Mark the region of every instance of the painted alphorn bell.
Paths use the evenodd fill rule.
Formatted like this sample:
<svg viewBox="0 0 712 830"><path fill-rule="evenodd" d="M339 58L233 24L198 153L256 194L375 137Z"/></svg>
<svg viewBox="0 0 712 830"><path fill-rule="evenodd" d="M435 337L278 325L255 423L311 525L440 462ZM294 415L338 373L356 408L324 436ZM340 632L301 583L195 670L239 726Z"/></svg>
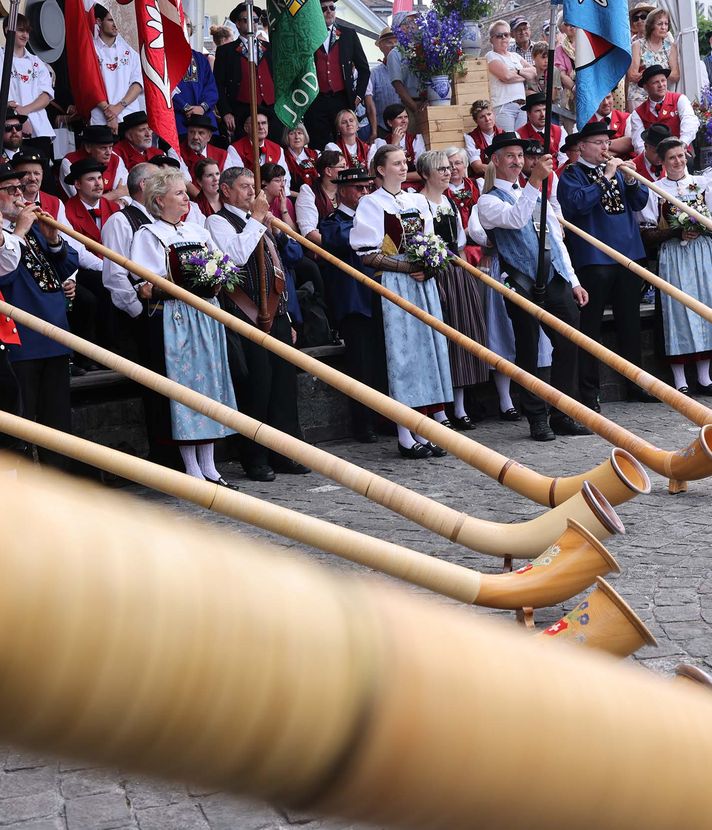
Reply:
<svg viewBox="0 0 712 830"><path fill-rule="evenodd" d="M588 648L599 649L618 657L625 658L645 645L657 646L656 639L635 612L604 578L598 577L592 593L560 620L540 632L535 636L553 640L581 645Z"/></svg>
<svg viewBox="0 0 712 830"><path fill-rule="evenodd" d="M0 482L5 533L0 551L0 739L6 743L228 790L300 809L383 826L463 830L479 827L555 830L709 828L712 804L707 761L712 753L712 697L587 649L557 649L497 620L467 616L384 585L332 573L314 564L187 519L178 523L133 500L63 479L60 487L37 472L31 478ZM562 767L562 747L576 747L583 755L573 772ZM596 801L594 815L583 806Z"/></svg>
<svg viewBox="0 0 712 830"><path fill-rule="evenodd" d="M712 474L712 423L703 426L696 440L688 448L675 452L662 450L559 391L473 340L335 257L275 218L273 224L327 261L345 272L412 315L558 409L580 422L609 442L626 449L641 462L659 474L669 479L671 492L680 492L685 489L687 481L705 478Z"/></svg>
<svg viewBox="0 0 712 830"><path fill-rule="evenodd" d="M84 355L167 397L176 400L270 449L306 465L327 477L453 542L489 555L519 558L535 557L562 534L570 518L575 519L598 538L605 538L619 529L620 522L611 505L595 486L582 486L578 494L534 519L514 524L497 523L479 519L446 506L262 423L171 380L6 303L0 301L0 313L12 317L15 321ZM632 468L635 479L626 478L627 467L617 466L618 484L625 483L632 493L649 492L650 483L642 468Z"/></svg>
<svg viewBox="0 0 712 830"><path fill-rule="evenodd" d="M542 323L557 331L586 351L637 385L673 408L689 420L701 427L712 422L712 409L689 397L612 351L554 315L504 285L460 257L454 257L455 262L482 282L514 304L528 312Z"/></svg>
<svg viewBox="0 0 712 830"><path fill-rule="evenodd" d="M598 540L576 521L570 519L564 531L552 546L532 562L512 573L486 574L324 521L217 485L0 411L0 431L38 445L215 512L273 532L468 604L511 610L527 607L548 607L571 598L591 585L598 575L621 572L615 559ZM615 533L624 533L624 527L615 516Z"/></svg>
<svg viewBox="0 0 712 830"><path fill-rule="evenodd" d="M612 504L619 504L633 497L627 481L636 480L641 488L646 486L640 474L640 467L630 454L614 449L610 458L591 470L579 475L552 478L541 474L452 430L298 350L265 334L228 313L163 279L112 250L43 214L42 219L65 234L82 242L89 249L113 261L162 288L165 292L194 306L247 339L263 347L350 397L356 399L387 418L442 446L454 455L504 486L544 506L556 506L579 492L584 481L594 483ZM340 267L349 268L336 259ZM314 244L304 240L308 248Z"/></svg>

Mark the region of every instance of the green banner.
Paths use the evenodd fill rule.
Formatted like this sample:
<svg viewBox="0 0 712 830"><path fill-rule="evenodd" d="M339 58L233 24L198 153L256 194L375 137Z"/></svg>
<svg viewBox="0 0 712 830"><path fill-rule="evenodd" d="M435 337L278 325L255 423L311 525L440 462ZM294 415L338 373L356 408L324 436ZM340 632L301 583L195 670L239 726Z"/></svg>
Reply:
<svg viewBox="0 0 712 830"><path fill-rule="evenodd" d="M301 121L304 114L315 98L318 92L314 53L326 39L327 31L319 0L268 0L268 10L273 60L273 76L275 88L275 112L282 123L291 128Z"/></svg>

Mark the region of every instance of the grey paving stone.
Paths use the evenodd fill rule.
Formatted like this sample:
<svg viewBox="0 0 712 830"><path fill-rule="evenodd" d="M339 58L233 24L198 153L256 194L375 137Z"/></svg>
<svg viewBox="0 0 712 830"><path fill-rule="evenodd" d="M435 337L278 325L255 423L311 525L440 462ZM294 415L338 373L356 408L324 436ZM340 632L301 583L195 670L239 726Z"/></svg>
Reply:
<svg viewBox="0 0 712 830"><path fill-rule="evenodd" d="M201 799L200 804L204 816L208 823L210 830L254 830L281 830L287 825L276 810L266 805L218 794Z"/></svg>
<svg viewBox="0 0 712 830"><path fill-rule="evenodd" d="M80 797L67 800L65 805L68 830L113 830L129 825L135 825L126 797L122 792L109 792Z"/></svg>
<svg viewBox="0 0 712 830"><path fill-rule="evenodd" d="M170 804L158 807L150 807L136 811L136 819L140 830L209 830L209 826L198 803L185 802L178 804Z"/></svg>
<svg viewBox="0 0 712 830"><path fill-rule="evenodd" d="M28 822L24 821L18 823L4 824L2 826L3 830L66 830L66 824L63 817L56 817L48 819L32 820Z"/></svg>
<svg viewBox="0 0 712 830"><path fill-rule="evenodd" d="M61 809L61 800L57 790L48 790L38 793L7 798L0 800L0 825L45 818L53 818L59 816Z"/></svg>
<svg viewBox="0 0 712 830"><path fill-rule="evenodd" d="M125 780L125 788L126 796L134 809L143 809L153 807L158 807L187 801L189 797L185 785L173 782L166 782L150 779L138 779L132 777Z"/></svg>
<svg viewBox="0 0 712 830"><path fill-rule="evenodd" d="M60 789L64 799L71 799L83 796L111 792L122 792L119 773L115 770L95 769L77 770L60 774Z"/></svg>
<svg viewBox="0 0 712 830"><path fill-rule="evenodd" d="M28 796L56 790L57 769L56 764L51 766L15 770L0 774L0 799L4 799L17 796Z"/></svg>

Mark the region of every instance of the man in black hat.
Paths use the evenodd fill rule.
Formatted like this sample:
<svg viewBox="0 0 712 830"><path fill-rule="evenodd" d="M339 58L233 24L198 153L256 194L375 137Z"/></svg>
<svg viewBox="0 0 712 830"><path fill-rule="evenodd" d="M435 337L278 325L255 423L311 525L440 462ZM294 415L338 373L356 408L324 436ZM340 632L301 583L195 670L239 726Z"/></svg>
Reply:
<svg viewBox="0 0 712 830"><path fill-rule="evenodd" d="M109 201L115 201L126 198L128 194L126 185L128 172L122 159L112 150L117 139L107 125L92 125L84 127L81 136L81 146L78 150L68 153L61 162L59 175L60 181L68 197L72 197L77 193L73 185L66 184L65 179L68 174L73 163L82 159L90 158L106 167L104 174L104 190L103 197Z"/></svg>
<svg viewBox="0 0 712 830"><path fill-rule="evenodd" d="M211 158L217 163L221 173L227 166L227 150L213 145L210 141L213 134L212 120L206 115L189 117L186 122L187 132L180 144L180 150L182 158L191 176L192 181L188 186L188 193L192 199L200 192L200 186L195 177L195 168L199 161L206 158Z"/></svg>
<svg viewBox="0 0 712 830"><path fill-rule="evenodd" d="M682 93L668 91L667 82L671 70L656 64L645 69L638 83L647 93L648 99L635 109L629 120L629 132L633 142L635 153L643 151L642 131L648 129L654 124L663 124L668 127L672 136L679 138L689 147L699 131L699 120L695 114L689 99Z"/></svg>
<svg viewBox="0 0 712 830"><path fill-rule="evenodd" d="M114 152L122 158L128 172L137 164L150 161L166 153L180 163L179 167L188 181L191 179L187 169L178 156L174 149L170 148L166 151L154 145L154 134L148 123L148 118L145 111L139 111L126 116L121 124L120 133L123 137L114 145Z"/></svg>
<svg viewBox="0 0 712 830"><path fill-rule="evenodd" d="M3 151L0 160L1 163L9 163L14 155L21 149L23 142L23 125L27 120L27 116L18 114L14 109L8 107L6 114L4 129Z"/></svg>
<svg viewBox="0 0 712 830"><path fill-rule="evenodd" d="M604 121L608 129L616 131L609 149L612 154L625 158L629 158L633 148L631 139L627 132L628 122L630 114L614 108L613 91L603 98L598 107L596 113L591 117L590 122Z"/></svg>
<svg viewBox="0 0 712 830"><path fill-rule="evenodd" d="M512 132L496 135L486 152L495 168L494 187L480 197L478 208L481 224L495 242L502 270L507 274L508 284L518 293L531 300L538 268L540 191L544 178L553 176L553 163L551 155L542 155L532 167L528 183L523 187L518 183L528 142ZM563 241L560 227L551 204L547 216L546 236L549 265L544 308L578 329L579 313L577 306L584 307L588 301L587 291L580 285ZM588 430L560 411L552 409L548 422L546 402L522 387L520 400L522 411L529 421L531 438L537 441L553 441L556 435L590 435ZM534 316L505 300L515 335L516 365L533 375L537 374L539 324ZM543 327L554 347L551 370L551 384L569 396L576 397L575 381L577 348L569 339L550 329Z"/></svg>
<svg viewBox="0 0 712 830"><path fill-rule="evenodd" d="M657 147L665 138L671 138L669 128L663 124L654 124L648 129L642 132L642 136L644 144L644 150L633 158L633 164L638 173L650 181L655 182L663 176L662 162L657 153ZM650 192L647 204L638 217L641 226L652 227L657 227L658 221L658 209L659 203L656 195ZM647 242L643 234L643 242Z"/></svg>
<svg viewBox="0 0 712 830"><path fill-rule="evenodd" d="M527 96L521 109L527 113L527 123L516 131L519 136L528 140L537 142L544 148L544 133L546 110L546 94L539 92L535 92ZM558 173L559 165L565 162L565 158L560 156L560 149L567 136L566 130L561 126L551 123L550 144L550 151L553 160L554 172Z"/></svg>
<svg viewBox="0 0 712 830"><path fill-rule="evenodd" d="M608 149L615 132L607 128L604 121L584 125L579 134L580 160L567 167L559 180L558 197L565 218L598 239L635 261L642 261L645 256L636 214L644 208L650 192L629 174L634 168L632 162L610 156ZM619 354L639 367L641 362L640 327L640 279L626 268L572 232L566 236L571 257L582 284L589 293L589 303L581 312L581 331L600 342L603 313L607 304L612 303L616 326ZM579 387L582 401L595 411L600 411L599 361L586 351L579 350ZM628 383L628 399L646 402L654 399L634 384Z"/></svg>
<svg viewBox="0 0 712 830"><path fill-rule="evenodd" d="M77 269L77 255L60 236L57 230L38 219L35 204L26 205L21 186L22 176L8 165L0 163L0 213L3 217L4 243L0 248L0 286L7 302L65 330L69 329L66 316L67 301L73 298L75 290L74 275ZM15 327L22 343L7 346L14 371L20 387L24 417L71 434L71 412L69 378L69 349L50 339L18 323ZM38 447L39 461L66 469L67 461L64 457ZM6 256L19 254L19 263L13 270L4 265Z"/></svg>
<svg viewBox="0 0 712 830"><path fill-rule="evenodd" d="M387 383L384 339L380 297L372 291L327 262L323 271L331 317L343 338L345 345L346 370L349 375L371 387L387 393ZM358 167L339 171L336 179L338 203L337 210L320 223L322 246L342 260L370 277L374 275L373 269L363 265L360 258L350 246L349 238L356 209L361 198L370 192L374 179ZM351 399L352 426L355 439L367 444L377 442L377 436L374 428L375 415L369 408Z"/></svg>

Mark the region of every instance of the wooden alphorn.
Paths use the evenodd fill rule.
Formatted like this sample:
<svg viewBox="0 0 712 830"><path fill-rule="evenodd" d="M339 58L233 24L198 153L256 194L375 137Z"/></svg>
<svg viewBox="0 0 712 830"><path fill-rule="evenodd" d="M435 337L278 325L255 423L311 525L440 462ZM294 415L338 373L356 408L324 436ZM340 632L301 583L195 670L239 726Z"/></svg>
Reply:
<svg viewBox="0 0 712 830"><path fill-rule="evenodd" d="M633 496L628 482L635 480L640 492L645 492L647 478L638 463L630 454L615 448L610 458L583 474L552 478L541 474L450 429L298 350L261 332L230 314L209 304L95 241L59 223L47 214L43 214L43 220L86 245L89 249L116 262L207 314L247 339L260 345L301 369L392 420L440 445L470 465L501 484L540 504L552 507L579 493L585 480L595 484L612 504L620 504ZM299 236L308 246L313 244Z"/></svg>
<svg viewBox="0 0 712 830"><path fill-rule="evenodd" d="M97 363L110 367L131 379L210 417L274 451L306 465L327 477L454 542L490 555L526 558L537 555L565 530L569 517L577 520L598 538L605 538L623 527L611 505L596 488L582 486L580 492L563 503L531 520L514 524L491 522L475 518L446 506L262 423L167 378L10 305L0 301L0 314L6 314L20 323L85 355ZM632 492L648 492L650 486L647 477L628 479L623 469L617 466L619 486L625 482Z"/></svg>
<svg viewBox="0 0 712 830"><path fill-rule="evenodd" d="M673 408L689 420L701 427L712 422L712 410L655 377L547 311L540 306L507 287L460 257L455 257L455 262L485 284L538 319L541 323L557 331L619 373Z"/></svg>
<svg viewBox="0 0 712 830"><path fill-rule="evenodd" d="M701 213L692 206L672 195L668 193L655 182L649 180L643 176L634 169L627 167L625 169L625 175L633 177L650 190L693 218L699 223L712 230L712 220Z"/></svg>
<svg viewBox="0 0 712 830"><path fill-rule="evenodd" d="M547 607L569 599L590 586L598 575L621 572L615 559L598 540L576 521L570 519L560 538L534 561L511 573L486 574L324 521L217 485L4 412L0 410L0 431L4 432L212 511L278 534L468 604L510 610Z"/></svg>
<svg viewBox="0 0 712 830"><path fill-rule="evenodd" d="M459 830L525 827L529 830L709 828L712 802L707 761L712 753L712 696L589 650L556 648L497 620L467 616L376 582L339 576L302 559L189 520L177 521L135 501L72 481L35 474L16 481L0 480L5 532L0 550L0 739L7 744L229 790L308 811L381 826Z"/></svg>

